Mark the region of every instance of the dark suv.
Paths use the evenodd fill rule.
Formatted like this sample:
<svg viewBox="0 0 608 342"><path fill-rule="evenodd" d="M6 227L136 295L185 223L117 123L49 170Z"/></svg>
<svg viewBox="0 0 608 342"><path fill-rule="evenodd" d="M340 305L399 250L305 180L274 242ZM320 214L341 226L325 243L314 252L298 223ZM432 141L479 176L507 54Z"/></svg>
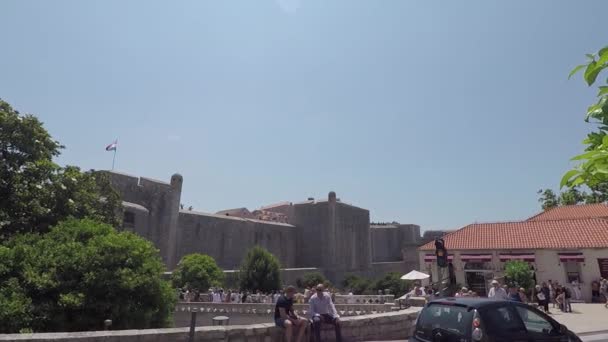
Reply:
<svg viewBox="0 0 608 342"><path fill-rule="evenodd" d="M437 341L458 342L481 341L485 342L556 341L581 341L574 333L541 311L526 304L508 301L498 301L481 298L445 298L432 301L425 306L418 317L413 335L409 342L433 342Z"/></svg>

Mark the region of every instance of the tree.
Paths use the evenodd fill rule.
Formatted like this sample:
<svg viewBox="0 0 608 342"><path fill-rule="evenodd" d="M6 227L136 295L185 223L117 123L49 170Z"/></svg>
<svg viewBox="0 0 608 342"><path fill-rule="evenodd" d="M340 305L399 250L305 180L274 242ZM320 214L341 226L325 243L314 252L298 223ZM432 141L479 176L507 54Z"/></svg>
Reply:
<svg viewBox="0 0 608 342"><path fill-rule="evenodd" d="M381 290L383 291L387 289L390 290L391 294L395 295L395 297L399 297L407 293L411 285L411 281L402 280L400 274L396 272L389 272L383 277L374 282L373 286L372 286L375 291Z"/></svg>
<svg viewBox="0 0 608 342"><path fill-rule="evenodd" d="M324 275L319 272L311 272L304 274L303 278L298 286L303 287L307 287L309 288L317 286L319 284L326 284L327 280L324 276Z"/></svg>
<svg viewBox="0 0 608 342"><path fill-rule="evenodd" d="M347 290L351 290L355 295L359 295L363 294L372 286L372 282L370 280L354 274L346 275L342 283L343 288Z"/></svg>
<svg viewBox="0 0 608 342"><path fill-rule="evenodd" d="M552 189L539 190L537 193L541 195L539 201L544 211L559 206L583 204L602 203L608 201L608 183L600 183L602 184L597 184L589 188L590 192L583 191L578 187L569 188L562 192L557 196Z"/></svg>
<svg viewBox="0 0 608 342"><path fill-rule="evenodd" d="M176 296L169 283L162 278L164 267L158 252L150 242L129 232L119 232L110 226L87 219L69 219L54 227L46 234L29 233L17 235L0 247L0 333L12 333L23 331L45 332L55 331L101 330L105 319L113 320L113 329L137 329L170 326Z"/></svg>
<svg viewBox="0 0 608 342"><path fill-rule="evenodd" d="M574 187L566 190L560 194L559 200L559 204L562 206L579 204L584 202L587 195L584 191L580 191L578 188Z"/></svg>
<svg viewBox="0 0 608 342"><path fill-rule="evenodd" d="M105 174L93 172L81 172L79 168L71 166L61 168L51 160L59 154L63 146L53 139L37 118L32 115L22 115L6 102L0 100L0 242L5 241L13 235L22 232L46 232L52 226L70 216L80 218L89 217L116 226L120 225L122 208L119 196L111 187Z"/></svg>
<svg viewBox="0 0 608 342"><path fill-rule="evenodd" d="M552 189L548 189L542 190L542 189L537 192L541 195L538 201L540 202L543 210L548 210L550 209L558 206L558 200L555 194Z"/></svg>
<svg viewBox="0 0 608 342"><path fill-rule="evenodd" d="M592 121L596 126L596 130L589 133L583 143L586 145L585 152L571 159L579 163L575 168L565 173L561 181L560 187L566 186L572 188L583 184L592 187L600 185L608 184L608 79L604 84L599 86L596 103L588 107L585 119L588 122ZM608 68L608 46L601 49L595 54L587 54L588 62L574 68L570 73L569 77L584 69L583 78L589 86L595 85L598 75Z"/></svg>
<svg viewBox="0 0 608 342"><path fill-rule="evenodd" d="M242 263L239 274L240 286L242 290L269 292L280 289L281 284L280 277L280 264L276 257L262 247L256 246L248 251Z"/></svg>
<svg viewBox="0 0 608 342"><path fill-rule="evenodd" d="M207 255L195 253L184 256L180 261L177 267L173 272L172 277L174 287L180 288L185 287L205 291L212 286L218 286L222 284L224 277L223 271L218 267L214 259Z"/></svg>
<svg viewBox="0 0 608 342"><path fill-rule="evenodd" d="M533 272L530 267L528 263L520 260L513 260L505 263L505 276L510 286L521 287L527 290L530 290L534 284L533 277Z"/></svg>

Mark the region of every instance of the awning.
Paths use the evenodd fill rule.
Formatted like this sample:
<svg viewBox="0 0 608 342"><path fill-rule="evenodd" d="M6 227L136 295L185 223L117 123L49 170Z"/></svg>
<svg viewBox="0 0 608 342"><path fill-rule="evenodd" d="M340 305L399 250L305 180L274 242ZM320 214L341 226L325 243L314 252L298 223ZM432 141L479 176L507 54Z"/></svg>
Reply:
<svg viewBox="0 0 608 342"><path fill-rule="evenodd" d="M436 260L437 259L435 254L426 254L424 258L424 261L427 262L431 262ZM448 260L451 261L453 260L453 255L448 255Z"/></svg>
<svg viewBox="0 0 608 342"><path fill-rule="evenodd" d="M461 254L460 257L461 261L466 262L489 262L493 259L491 254Z"/></svg>
<svg viewBox="0 0 608 342"><path fill-rule="evenodd" d="M514 260L519 260L529 262L534 262L535 260L535 254L531 253L526 253L524 254L500 254L500 261L503 262Z"/></svg>
<svg viewBox="0 0 608 342"><path fill-rule="evenodd" d="M561 262L570 261L583 262L586 260L585 259L582 252L569 252L567 253L558 253L560 261Z"/></svg>

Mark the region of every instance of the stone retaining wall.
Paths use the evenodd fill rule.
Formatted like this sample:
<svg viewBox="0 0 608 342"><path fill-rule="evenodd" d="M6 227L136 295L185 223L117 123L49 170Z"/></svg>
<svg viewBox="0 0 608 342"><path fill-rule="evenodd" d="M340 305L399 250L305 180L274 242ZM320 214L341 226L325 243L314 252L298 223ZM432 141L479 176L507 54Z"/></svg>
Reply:
<svg viewBox="0 0 608 342"><path fill-rule="evenodd" d="M172 328L170 329L157 329L135 330L104 331L65 333L11 334L0 335L0 341L47 342L188 342L188 328ZM385 340L406 339L412 335L415 320L419 309L414 308L393 312L341 318L343 337L345 341ZM283 330L270 323L249 325L197 327L195 333L195 342L204 342L218 341L226 342L262 342L283 341ZM323 341L335 341L333 331L326 327L323 332Z"/></svg>

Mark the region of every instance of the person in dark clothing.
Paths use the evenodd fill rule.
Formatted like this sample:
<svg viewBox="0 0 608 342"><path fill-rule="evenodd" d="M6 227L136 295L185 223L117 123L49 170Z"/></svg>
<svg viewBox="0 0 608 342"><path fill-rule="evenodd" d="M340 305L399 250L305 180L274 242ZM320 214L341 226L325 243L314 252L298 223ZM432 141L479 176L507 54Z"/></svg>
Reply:
<svg viewBox="0 0 608 342"><path fill-rule="evenodd" d="M286 288L284 295L279 297L276 304L274 317L276 325L285 329L286 337L286 342L291 342L294 331L294 328L297 332L297 342L303 342L303 338L307 327L308 320L302 317L300 317L293 311L293 298L296 292L295 287L291 286Z"/></svg>
<svg viewBox="0 0 608 342"><path fill-rule="evenodd" d="M564 311L567 312L572 312L571 297L571 291L569 288L565 287L563 289L565 296Z"/></svg>
<svg viewBox="0 0 608 342"><path fill-rule="evenodd" d="M521 302L522 302L521 297L516 286L511 286L510 290L509 288L508 300L512 301Z"/></svg>
<svg viewBox="0 0 608 342"><path fill-rule="evenodd" d="M550 314L549 309L549 302L551 299L551 294L550 289L547 284L547 283L542 282L541 294L542 292L544 298L542 301L542 306L544 307L544 311L548 314ZM541 305L540 303L539 301L539 305Z"/></svg>

